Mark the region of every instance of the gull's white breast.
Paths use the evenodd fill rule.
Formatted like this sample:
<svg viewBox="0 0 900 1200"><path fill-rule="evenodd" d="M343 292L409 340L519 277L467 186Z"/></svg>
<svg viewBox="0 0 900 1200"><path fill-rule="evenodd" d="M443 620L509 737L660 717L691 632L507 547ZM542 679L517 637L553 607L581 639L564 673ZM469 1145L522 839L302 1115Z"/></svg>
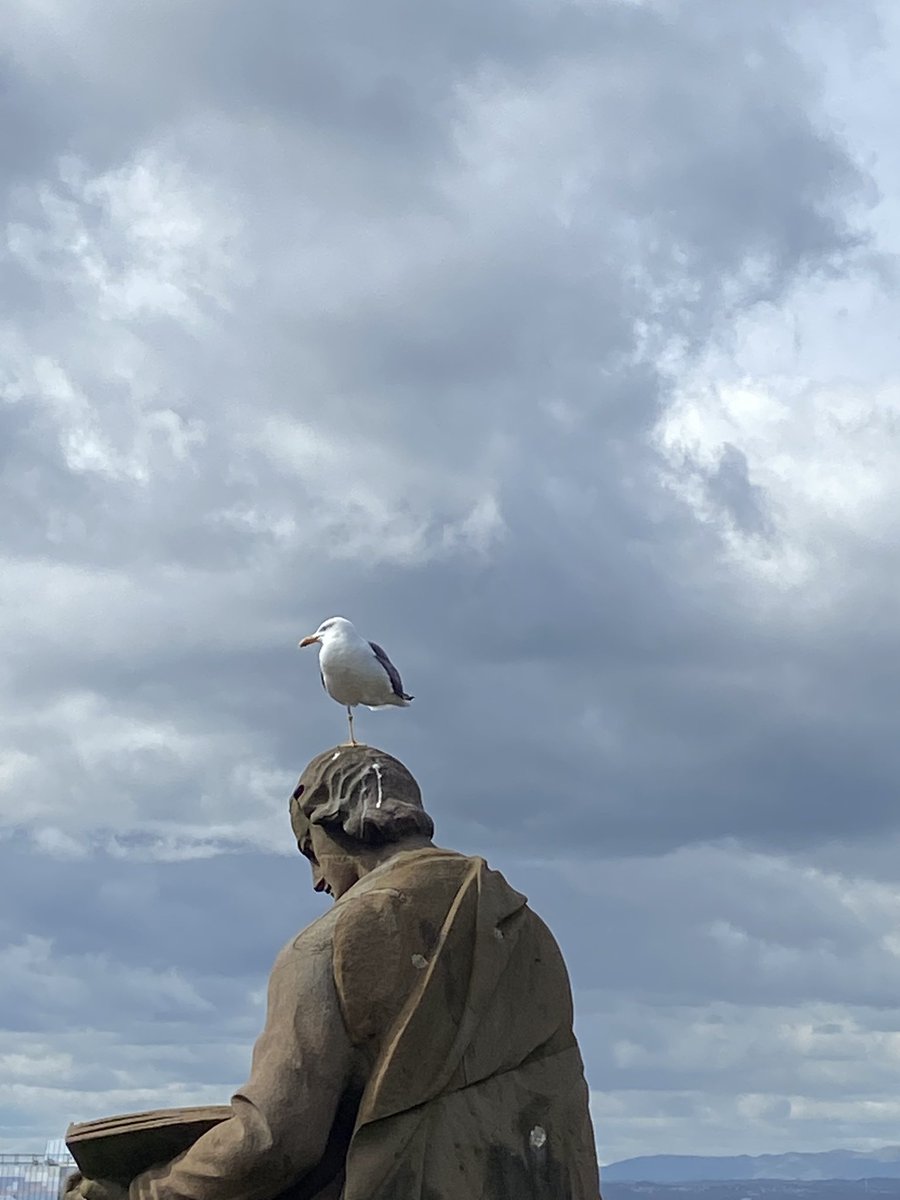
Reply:
<svg viewBox="0 0 900 1200"><path fill-rule="evenodd" d="M323 646L320 652L320 666L328 693L337 702L343 705L360 705L375 706L390 703L393 692L387 673L378 661L370 647L360 639L358 643L348 643L342 640L329 643Z"/></svg>

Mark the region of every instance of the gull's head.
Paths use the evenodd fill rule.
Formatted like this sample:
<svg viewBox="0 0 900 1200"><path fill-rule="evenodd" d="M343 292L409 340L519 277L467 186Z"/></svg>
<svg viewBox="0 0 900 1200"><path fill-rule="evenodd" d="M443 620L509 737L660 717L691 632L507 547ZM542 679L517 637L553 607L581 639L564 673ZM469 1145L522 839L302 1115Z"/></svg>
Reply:
<svg viewBox="0 0 900 1200"><path fill-rule="evenodd" d="M327 618L314 633L304 638L299 642L299 647L304 647L317 643L325 646L328 642L356 632L350 620L339 616Z"/></svg>

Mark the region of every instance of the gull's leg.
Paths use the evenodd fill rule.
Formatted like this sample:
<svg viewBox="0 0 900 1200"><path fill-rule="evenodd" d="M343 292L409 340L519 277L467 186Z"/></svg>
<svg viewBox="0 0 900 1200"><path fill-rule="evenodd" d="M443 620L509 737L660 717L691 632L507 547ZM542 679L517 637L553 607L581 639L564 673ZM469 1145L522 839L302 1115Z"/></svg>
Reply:
<svg viewBox="0 0 900 1200"><path fill-rule="evenodd" d="M350 740L349 744L354 745L358 744L355 739L353 725L353 719L352 708L348 704L347 708L348 720L349 724Z"/></svg>

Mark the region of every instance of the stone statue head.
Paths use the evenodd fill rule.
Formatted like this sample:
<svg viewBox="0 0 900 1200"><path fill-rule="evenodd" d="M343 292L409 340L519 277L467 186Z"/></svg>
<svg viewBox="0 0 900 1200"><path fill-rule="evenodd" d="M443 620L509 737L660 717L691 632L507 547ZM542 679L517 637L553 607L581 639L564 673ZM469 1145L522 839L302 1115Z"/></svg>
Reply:
<svg viewBox="0 0 900 1200"><path fill-rule="evenodd" d="M387 850L391 845L413 839L430 839L434 831L433 821L424 809L418 784L404 765L392 756L369 746L347 745L323 752L311 761L301 775L290 801L291 824L299 849L312 863L316 890L340 894L335 885L334 871L316 869L339 858L344 863Z"/></svg>

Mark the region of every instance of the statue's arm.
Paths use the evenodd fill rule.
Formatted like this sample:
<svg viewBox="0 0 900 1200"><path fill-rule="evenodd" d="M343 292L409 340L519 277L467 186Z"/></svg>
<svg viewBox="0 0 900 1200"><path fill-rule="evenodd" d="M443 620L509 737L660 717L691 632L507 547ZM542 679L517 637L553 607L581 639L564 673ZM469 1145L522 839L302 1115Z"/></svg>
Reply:
<svg viewBox="0 0 900 1200"><path fill-rule="evenodd" d="M268 1200L312 1170L323 1154L339 1103L353 1072L353 1051L342 1020L333 981L330 940L309 938L312 928L280 953L269 982L267 1021L254 1049L250 1080L231 1098L234 1115L205 1134L192 1148L169 1165L149 1170L132 1181L129 1200Z"/></svg>

